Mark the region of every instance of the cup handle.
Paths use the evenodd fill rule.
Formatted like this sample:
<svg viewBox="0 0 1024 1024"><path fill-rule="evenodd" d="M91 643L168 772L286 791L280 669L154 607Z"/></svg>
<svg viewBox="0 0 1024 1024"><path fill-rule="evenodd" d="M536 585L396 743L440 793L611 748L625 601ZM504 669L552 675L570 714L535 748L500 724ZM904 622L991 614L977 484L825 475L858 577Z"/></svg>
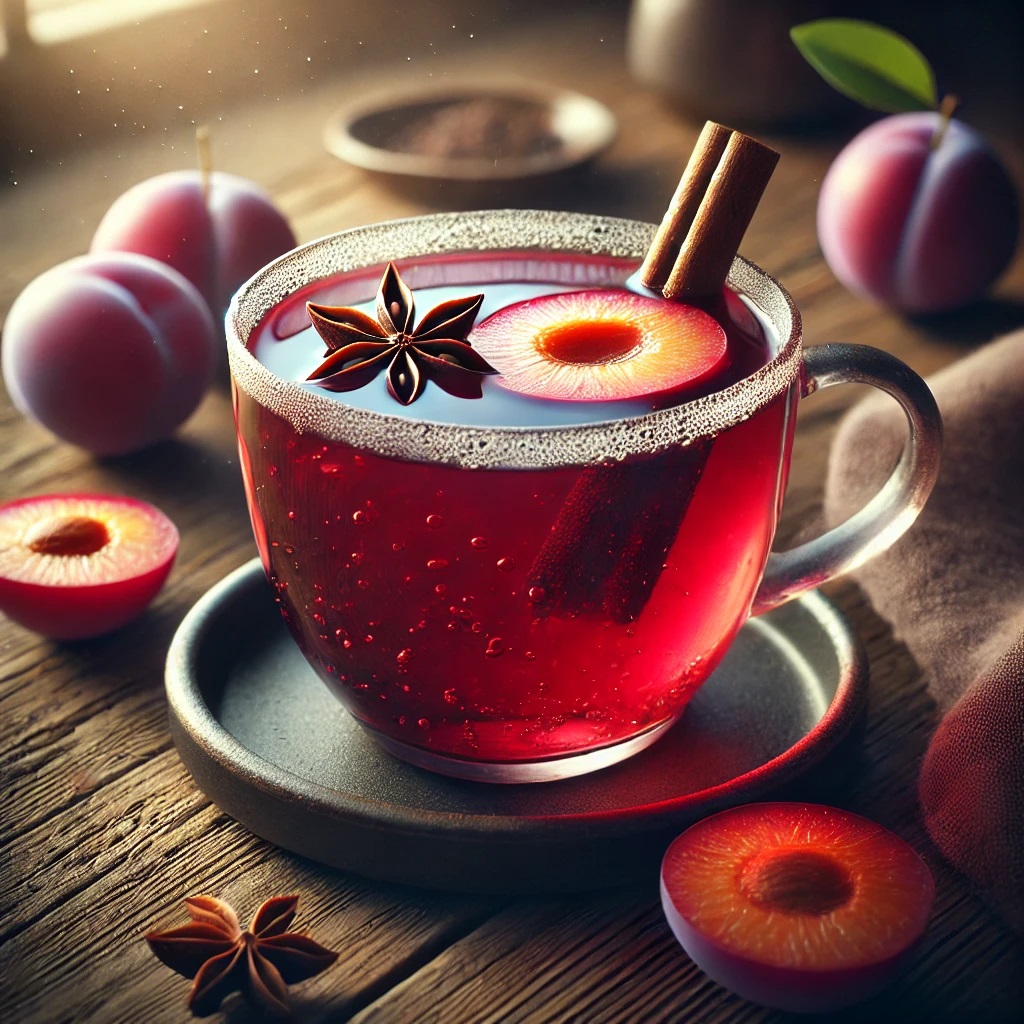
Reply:
<svg viewBox="0 0 1024 1024"><path fill-rule="evenodd" d="M762 581L754 599L751 614L759 615L839 575L852 570L888 548L914 523L937 479L942 445L942 421L934 397L922 378L894 356L866 345L829 344L804 350L801 398L837 384L858 382L870 384L895 397L906 415L909 431L899 462L890 477L869 503L845 521L816 538L784 552L770 552Z"/></svg>

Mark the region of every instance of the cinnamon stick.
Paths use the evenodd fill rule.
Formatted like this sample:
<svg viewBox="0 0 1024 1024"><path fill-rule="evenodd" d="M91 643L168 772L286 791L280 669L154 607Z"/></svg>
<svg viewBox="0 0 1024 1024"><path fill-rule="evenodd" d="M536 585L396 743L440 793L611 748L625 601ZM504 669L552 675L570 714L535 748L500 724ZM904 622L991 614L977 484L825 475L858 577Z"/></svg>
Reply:
<svg viewBox="0 0 1024 1024"><path fill-rule="evenodd" d="M582 471L559 512L529 572L529 589L538 615L599 615L616 622L631 622L640 615L660 575L664 559L675 540L713 445L709 441L669 449L656 455L616 465L590 467ZM670 298L719 310L723 287L743 236L780 155L748 137L709 121L704 127L640 271L642 284Z"/></svg>
<svg viewBox="0 0 1024 1024"><path fill-rule="evenodd" d="M671 449L640 462L588 467L576 481L529 572L528 583L538 615L563 614L599 615L619 623L633 622L642 611L660 575L665 558L676 536L704 468L709 445L699 443L685 448Z"/></svg>
<svg viewBox="0 0 1024 1024"><path fill-rule="evenodd" d="M663 291L681 248L733 132L721 125L708 120L701 132L640 270L640 278L644 285L654 291Z"/></svg>
<svg viewBox="0 0 1024 1024"><path fill-rule="evenodd" d="M641 281L649 288L662 291L666 298L705 305L719 297L737 250L780 156L777 152L750 137L708 121L702 131L641 270ZM671 270L665 269L671 255Z"/></svg>

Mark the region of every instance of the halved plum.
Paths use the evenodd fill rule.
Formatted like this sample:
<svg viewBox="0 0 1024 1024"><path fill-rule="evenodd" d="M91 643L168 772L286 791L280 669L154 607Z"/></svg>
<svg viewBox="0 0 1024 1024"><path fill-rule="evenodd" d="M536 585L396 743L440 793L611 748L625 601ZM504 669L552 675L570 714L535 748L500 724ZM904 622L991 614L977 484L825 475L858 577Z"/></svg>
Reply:
<svg viewBox="0 0 1024 1024"><path fill-rule="evenodd" d="M96 636L117 629L142 613L161 588L170 571L178 546L178 531L167 516L149 503L125 497L78 494L63 494L25 498L0 506L0 611L27 628L57 640L72 640Z"/></svg>
<svg viewBox="0 0 1024 1024"><path fill-rule="evenodd" d="M601 401L627 399L671 390L703 380L722 366L726 358L726 332L712 316L696 307L616 289L558 293L516 303L498 310L475 328L469 339L477 350L502 373L497 381L508 389L535 397L575 401Z"/></svg>
<svg viewBox="0 0 1024 1024"><path fill-rule="evenodd" d="M934 900L934 883L928 867L906 842L876 823L835 808L799 803L750 804L718 813L695 824L673 842L664 857L661 872L662 904L671 929L689 956L713 980L754 1003L792 1012L829 1012L867 999L894 979L925 930Z"/></svg>

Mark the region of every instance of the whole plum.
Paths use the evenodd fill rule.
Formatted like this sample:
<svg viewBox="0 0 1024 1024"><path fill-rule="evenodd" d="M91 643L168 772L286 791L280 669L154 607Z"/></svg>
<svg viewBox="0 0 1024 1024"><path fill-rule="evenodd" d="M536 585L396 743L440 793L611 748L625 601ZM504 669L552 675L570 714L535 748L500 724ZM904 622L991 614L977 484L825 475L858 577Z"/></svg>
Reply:
<svg viewBox="0 0 1024 1024"><path fill-rule="evenodd" d="M857 135L836 158L824 179L817 210L818 237L826 261L837 278L851 290L911 314L953 309L979 297L1008 265L1016 248L1019 215L1015 189L1007 171L979 133L955 119L937 136L942 117L938 112L911 112L884 118Z"/></svg>
<svg viewBox="0 0 1024 1024"><path fill-rule="evenodd" d="M249 180L222 172L205 174L197 170L167 172L136 184L115 200L102 219L91 242L92 252L123 251L140 253L165 262L189 280L204 296L216 321L221 319L235 290L265 264L296 246L296 239L287 221L266 192Z"/></svg>
<svg viewBox="0 0 1024 1024"><path fill-rule="evenodd" d="M219 336L208 308L197 290L175 270L146 256L117 252L76 257L38 276L16 299L5 323L2 356L3 377L15 407L63 439L101 456L134 452L170 435L195 409L212 379L220 351Z"/></svg>

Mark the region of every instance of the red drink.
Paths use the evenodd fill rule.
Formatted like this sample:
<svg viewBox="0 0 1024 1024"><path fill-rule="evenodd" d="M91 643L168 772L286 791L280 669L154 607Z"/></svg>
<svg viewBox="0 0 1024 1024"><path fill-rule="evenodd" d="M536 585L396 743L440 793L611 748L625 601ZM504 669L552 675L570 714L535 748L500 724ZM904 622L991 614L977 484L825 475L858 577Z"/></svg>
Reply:
<svg viewBox="0 0 1024 1024"><path fill-rule="evenodd" d="M356 392L318 397L319 410L300 416L247 382L236 366L236 412L244 475L260 554L290 629L308 660L354 715L393 749L419 763L471 777L495 778L494 765L523 766L615 749L607 764L645 745L675 719L720 658L747 616L773 537L788 458L796 390L791 381L758 389L742 383L776 358L780 346L746 306L733 295L722 312L728 335L728 365L698 387L620 402L557 402L511 394L489 377L480 401L453 398L432 385L407 409L386 397L382 379ZM548 291L623 286L638 260L566 254L487 253L400 261L421 312L453 293L483 292L491 308ZM303 328L305 300L350 304L370 300L382 269L378 265L303 288L268 312L249 338L249 348L282 378L303 381L322 356L323 344ZM659 443L681 403L686 403L684 443ZM331 427L320 429L325 400L348 408ZM604 459L592 455L602 436Z"/></svg>

